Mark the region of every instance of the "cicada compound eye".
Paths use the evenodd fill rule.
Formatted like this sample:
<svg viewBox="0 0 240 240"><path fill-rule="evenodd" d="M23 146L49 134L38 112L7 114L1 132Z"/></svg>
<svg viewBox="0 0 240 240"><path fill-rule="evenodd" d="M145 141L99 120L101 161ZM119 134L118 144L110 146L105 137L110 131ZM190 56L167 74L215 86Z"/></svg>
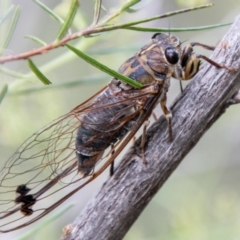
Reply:
<svg viewBox="0 0 240 240"><path fill-rule="evenodd" d="M176 64L179 60L179 55L177 51L173 48L169 47L170 48L166 48L165 53L165 54L167 61L171 64Z"/></svg>

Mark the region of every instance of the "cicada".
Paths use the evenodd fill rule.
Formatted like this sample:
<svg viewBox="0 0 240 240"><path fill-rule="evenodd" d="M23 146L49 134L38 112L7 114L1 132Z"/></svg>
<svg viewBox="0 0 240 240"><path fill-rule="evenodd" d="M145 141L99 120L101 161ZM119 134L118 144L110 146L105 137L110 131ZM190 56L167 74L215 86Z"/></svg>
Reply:
<svg viewBox="0 0 240 240"><path fill-rule="evenodd" d="M166 105L169 86L171 77L182 80L190 80L199 70L202 58L218 68L224 68L231 71L231 68L217 63L202 55L198 55L193 52L193 47L197 45L211 50L215 48L198 43L191 43L182 48L181 41L176 37L170 34L157 33L152 36L151 42L143 47L132 57L123 63L119 69L120 73L142 84L142 89L136 89L114 77L109 84L89 99L75 108L66 115L62 116L34 134L25 142L20 147L6 163L2 168L0 174L0 232L9 232L26 226L42 218L102 173L114 160L143 124L150 117L155 106L159 103L168 123L169 139L172 141L171 112ZM47 201L50 195L56 195L55 202ZM71 184L74 188L68 188Z"/></svg>

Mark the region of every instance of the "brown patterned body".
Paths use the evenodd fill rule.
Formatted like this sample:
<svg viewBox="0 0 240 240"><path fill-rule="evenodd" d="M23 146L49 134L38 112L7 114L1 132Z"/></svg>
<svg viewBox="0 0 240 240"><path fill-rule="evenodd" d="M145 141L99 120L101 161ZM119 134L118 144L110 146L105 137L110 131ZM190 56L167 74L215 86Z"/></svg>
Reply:
<svg viewBox="0 0 240 240"><path fill-rule="evenodd" d="M116 79L113 79L105 90L96 98L95 103L97 109L89 111L83 118L82 123L77 132L76 143L76 153L79 165L79 170L86 177L93 169L96 163L102 156L105 149L114 144L126 134L136 122L139 116L140 112L136 111L141 108L143 109L151 93L150 92L147 98L142 97L140 106L138 98L130 108L129 105L131 105L128 100L129 96L134 89L130 86ZM119 72L124 75L143 84L144 87L155 84L159 85L159 90L162 92L161 101L163 105L164 114L170 113L165 105L166 99L166 94L169 88L170 78L173 74L175 68L174 64L169 64L165 56L165 49L169 48L173 48L177 50L179 55L181 54L179 46L180 43L178 39L172 36L162 35L156 35L157 38L154 38L151 43L145 46L137 53L129 59L119 68ZM122 120L125 117L130 115L133 116L135 112L139 113L137 114L124 124ZM134 90L137 91L141 93L141 90ZM118 132L114 130L118 128Z"/></svg>

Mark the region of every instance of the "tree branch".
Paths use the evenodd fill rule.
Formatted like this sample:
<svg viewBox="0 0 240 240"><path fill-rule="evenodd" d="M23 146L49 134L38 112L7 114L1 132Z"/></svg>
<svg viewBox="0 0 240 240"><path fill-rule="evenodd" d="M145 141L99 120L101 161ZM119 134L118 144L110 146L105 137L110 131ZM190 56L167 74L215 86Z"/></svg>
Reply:
<svg viewBox="0 0 240 240"><path fill-rule="evenodd" d="M70 225L65 228L62 239L67 240L71 239L78 240L93 240L122 239L131 226L152 198L187 154L195 145L203 135L224 112L229 105L229 101L236 93L240 87L240 15L219 44L213 54L212 59L218 62L232 67L236 69L236 73L229 72L224 69L219 69L206 63L204 67L173 104L171 108L173 115L173 131L174 137L173 142L169 143L166 120L162 117L148 129L146 140L145 156L147 164L143 164L139 151L140 141L139 139L122 160L119 166L113 176L109 178L97 195L89 202L84 210L76 220Z"/></svg>
<svg viewBox="0 0 240 240"><path fill-rule="evenodd" d="M89 36L93 34L109 31L111 30L124 29L140 24L167 17L196 10L207 8L213 6L212 3L200 5L196 7L193 7L170 12L160 15L153 17L132 22L120 24L108 24L109 22L121 14L125 10L127 9L129 4L131 4L131 1L123 5L118 9L108 16L104 18L101 22L95 25L94 24L81 31L70 34L58 41L55 41L46 45L42 47L38 48L19 54L0 57L0 64L6 63L6 62L18 60L23 59L27 59L33 56L45 53L56 48L63 46L70 41L79 38L83 36ZM205 29L215 27L219 27L219 25L208 26L204 27Z"/></svg>

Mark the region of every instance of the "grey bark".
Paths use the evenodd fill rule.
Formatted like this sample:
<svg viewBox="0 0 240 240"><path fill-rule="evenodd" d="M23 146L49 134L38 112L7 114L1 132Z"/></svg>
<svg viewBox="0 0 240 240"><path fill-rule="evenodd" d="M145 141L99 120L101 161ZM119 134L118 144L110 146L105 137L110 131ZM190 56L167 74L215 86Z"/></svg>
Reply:
<svg viewBox="0 0 240 240"><path fill-rule="evenodd" d="M146 141L145 154L147 165L143 164L141 156L139 153L139 139L123 158L114 175L108 179L99 192L88 204L76 220L65 229L62 239L67 240L71 239L74 240L113 240L122 239L126 233L156 193L187 154L196 144L203 135L224 112L231 103L231 99L240 88L240 16L239 16L223 39L218 44L212 56L215 61L235 68L237 72L233 73L223 69L219 69L207 63L204 64L204 67L173 104L171 108L173 115L173 134L174 140L170 143L168 140L168 136L166 120L162 117L148 129Z"/></svg>

